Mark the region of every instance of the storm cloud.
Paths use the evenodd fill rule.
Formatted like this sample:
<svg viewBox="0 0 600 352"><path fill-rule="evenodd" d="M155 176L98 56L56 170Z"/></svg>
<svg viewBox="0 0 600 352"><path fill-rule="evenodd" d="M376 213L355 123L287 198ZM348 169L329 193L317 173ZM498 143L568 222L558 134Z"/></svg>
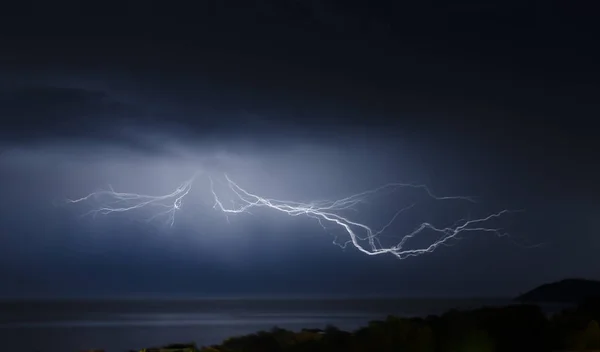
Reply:
<svg viewBox="0 0 600 352"><path fill-rule="evenodd" d="M589 120L598 113L597 55L587 44L590 32L571 30L558 35L543 24L570 14L551 7L535 29L519 13L532 13L529 7L509 4L493 7L422 8L416 18L398 13L387 1L381 12L312 1L264 2L252 12L265 21L251 21L243 4L233 8L215 3L178 21L149 7L133 18L121 13L80 14L62 22L41 16L35 22L46 29L41 37L12 17L1 24L23 29L21 36L5 37L0 86L0 195L0 296L137 295L363 294L426 295L511 295L542 282L569 276L593 276L597 241L593 219L597 214L598 173L593 152L599 138ZM459 244L416 258L400 261L391 256L370 257L350 248L343 250L332 243L339 234L323 231L316 221L268 212L227 218L214 210L207 179L199 180L172 228L161 223L146 223L149 212L86 217L89 205L73 206L64 201L84 196L100 188L154 195L167 194L199 170L218 178L226 173L245 188L268 197L298 201L339 198L394 181L427 184L436 194L478 196L477 206L430 204L397 222L397 235L432 217L443 223L455 216L474 216L504 209L525 210L498 223L512 238L478 234L466 236ZM364 206L363 220L375 225L385 223L388 211L402 204L386 200ZM529 40L540 37L538 50L529 53ZM519 241L545 245L525 249ZM392 201L408 201L412 195L402 194Z"/></svg>

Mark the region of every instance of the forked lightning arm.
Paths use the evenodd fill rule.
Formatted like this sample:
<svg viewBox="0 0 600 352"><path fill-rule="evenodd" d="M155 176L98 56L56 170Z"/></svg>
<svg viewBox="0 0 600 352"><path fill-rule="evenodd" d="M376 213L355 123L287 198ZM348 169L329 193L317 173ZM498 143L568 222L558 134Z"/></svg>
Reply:
<svg viewBox="0 0 600 352"><path fill-rule="evenodd" d="M365 224L352 220L347 216L342 215L343 211L350 210L373 195L383 192L393 192L401 188L411 188L421 190L434 200L459 200L473 202L472 198L463 196L449 197L441 197L434 195L427 186L402 183L391 183L378 188L333 201L318 201L306 203L265 198L247 191L225 175L226 185L235 195L240 205L229 208L225 206L215 190L213 180L209 177L210 187L214 200L213 208L226 214L249 213L252 208L269 208L293 216L303 215L317 220L323 228L325 222L338 226L349 236L349 240L339 245L343 248L350 244L367 255L392 254L400 259L432 252L437 248L459 238L460 234L468 232L488 232L503 236L499 229L487 227L486 223L509 212L505 210L481 218L469 220L460 220L450 227L438 227L426 221L412 231L400 237L400 241L391 247L384 247L378 239L402 213L412 208L415 204L410 205L397 211L381 229L375 230ZM184 199L189 193L198 173L169 194L161 196L154 196L116 192L112 189L95 192L81 198L67 201L71 203L80 203L86 201L98 201L100 206L87 213L92 215L131 211L136 209L153 207L165 209L146 220L151 221L163 215L171 226L175 223L175 214L181 207ZM415 249L405 249L407 241L427 230L432 231L440 236L428 246Z"/></svg>
<svg viewBox="0 0 600 352"><path fill-rule="evenodd" d="M93 215L94 217L98 214L105 215L116 212L126 212L146 207L152 207L164 209L146 220L151 221L161 216L166 216L171 226L173 226L175 221L175 214L177 210L181 209L183 198L191 191L192 185L198 174L195 174L192 178L182 184L172 192L166 195L160 196L153 196L130 193L115 192L109 185L109 190L103 190L94 192L84 197L77 199L68 199L67 203L80 203L86 201L96 201L102 205L84 214L85 215Z"/></svg>

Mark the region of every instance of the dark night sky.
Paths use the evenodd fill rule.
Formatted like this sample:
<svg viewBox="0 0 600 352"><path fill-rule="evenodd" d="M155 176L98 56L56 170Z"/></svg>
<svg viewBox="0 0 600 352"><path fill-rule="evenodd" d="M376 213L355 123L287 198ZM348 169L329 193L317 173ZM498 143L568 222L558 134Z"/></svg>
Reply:
<svg viewBox="0 0 600 352"><path fill-rule="evenodd" d="M596 13L589 2L516 1L459 3L425 2L409 6L393 1L335 2L323 0L199 1L191 8L150 1L90 4L28 4L0 9L0 193L0 296L126 295L131 294L190 295L366 294L496 296L516 294L546 281L575 276L600 279L596 253L600 247L595 220L600 216L597 118L600 112L600 56ZM427 184L439 193L478 195L482 201L479 210L526 209L509 217L503 225L518 241L545 245L529 249L487 234L470 234L458 245L402 261L389 256L367 256L351 249L341 250L313 223L270 214L262 220L244 219L230 226L215 214L203 214L166 232L116 216L94 220L79 217L79 209L55 206L57 199L82 196L109 183L123 191L164 194L188 177L196 162L224 154L227 162L219 166L255 190L283 199L319 199L346 195L398 179Z"/></svg>

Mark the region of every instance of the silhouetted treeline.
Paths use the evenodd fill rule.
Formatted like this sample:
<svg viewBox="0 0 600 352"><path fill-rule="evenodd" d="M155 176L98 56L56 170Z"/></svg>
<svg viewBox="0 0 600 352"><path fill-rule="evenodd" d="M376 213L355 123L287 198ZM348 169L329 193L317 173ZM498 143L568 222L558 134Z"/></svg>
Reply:
<svg viewBox="0 0 600 352"><path fill-rule="evenodd" d="M344 332L332 326L322 330L304 330L300 332L294 332L278 328L249 335L231 338L218 345L200 348L204 352L302 352L306 351L323 352L372 352L376 351L435 352L451 352L472 351L476 352L529 351L575 351L600 349L600 300L593 300L584 303L573 309L564 311L551 317L547 317L540 307L533 305L517 305L498 308L484 308L468 311L450 311L440 316L432 316L425 318L400 318L391 316L384 320L371 322L366 326L353 332Z"/></svg>

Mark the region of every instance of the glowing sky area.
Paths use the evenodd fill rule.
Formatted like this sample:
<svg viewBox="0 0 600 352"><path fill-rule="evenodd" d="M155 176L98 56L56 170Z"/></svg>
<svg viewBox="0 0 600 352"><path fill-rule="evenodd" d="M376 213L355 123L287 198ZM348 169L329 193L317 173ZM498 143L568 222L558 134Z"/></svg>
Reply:
<svg viewBox="0 0 600 352"><path fill-rule="evenodd" d="M405 191L417 191L430 200L439 202L456 201L475 203L474 197L462 196L440 196L433 193L426 185L409 183L389 183L370 190L359 192L337 200L321 200L306 202L273 199L252 193L241 187L225 173L223 182L234 197L229 199L219 196L215 186L214 176L206 175L204 171L197 171L191 178L182 183L170 193L159 195L150 195L117 191L111 186L106 189L93 192L83 197L67 200L68 204L93 203L93 209L83 214L92 216L134 212L150 208L151 213L144 220L149 223L162 218L170 227L174 227L177 214L191 196L190 194L201 178L210 183L210 191L213 197L213 209L222 212L229 224L229 214L244 214L253 215L254 209L265 208L294 217L303 216L316 220L325 232L332 227L337 227L344 232L346 239L339 240L335 236L334 243L345 249L350 245L368 255L392 254L401 259L432 252L439 247L452 245L465 234L472 232L485 232L503 236L509 235L500 228L488 226L490 222L510 212L506 209L483 217L458 219L452 224L441 226L427 221L419 224L410 230L401 232L396 231L391 236L398 239L397 243L388 247L384 246L381 236L390 236L387 232L397 219L417 206L417 202ZM413 200L396 209L389 221L378 228L373 228L352 218L356 216L360 217L361 207L365 203L377 213L382 212L393 205L387 204L381 209L371 200L377 196L402 193L400 197ZM408 248L407 243L426 232L431 232L434 237L430 244L419 248ZM363 241L369 246L361 244Z"/></svg>
<svg viewBox="0 0 600 352"><path fill-rule="evenodd" d="M203 8L190 11L152 5L112 8L107 5L89 12L46 6L35 19L2 11L0 74L0 297L126 296L381 295L416 296L513 296L545 282L572 277L600 279L597 260L600 176L597 127L600 61L593 24L595 11L567 11L550 2L542 12L527 2L506 1L493 5L436 6L428 3L380 1L368 8L352 1L259 1L197 2ZM429 189L402 186L398 183L425 185Z"/></svg>

